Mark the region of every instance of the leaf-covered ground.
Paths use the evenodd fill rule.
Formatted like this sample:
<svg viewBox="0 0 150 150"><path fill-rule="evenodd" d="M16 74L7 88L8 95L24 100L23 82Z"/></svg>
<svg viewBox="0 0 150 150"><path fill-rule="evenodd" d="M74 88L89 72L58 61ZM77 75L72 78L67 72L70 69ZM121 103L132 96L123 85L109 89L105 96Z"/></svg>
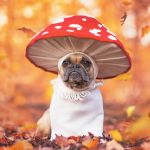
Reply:
<svg viewBox="0 0 150 150"><path fill-rule="evenodd" d="M103 137L98 137L94 136L91 132L88 136L80 136L76 137L72 136L68 138L61 136L56 135L56 138L52 140L48 139L41 138L37 136L35 136L36 125L14 126L7 125L3 126L0 126L0 150L40 150L38 149L45 150L56 150L60 149L77 150L86 150L91 149L96 150L124 150L122 149L131 150L149 150L150 148L150 128L149 130L150 124L150 116L148 115L140 118L124 119L116 121L117 120L113 119L109 121L105 119L104 131Z"/></svg>

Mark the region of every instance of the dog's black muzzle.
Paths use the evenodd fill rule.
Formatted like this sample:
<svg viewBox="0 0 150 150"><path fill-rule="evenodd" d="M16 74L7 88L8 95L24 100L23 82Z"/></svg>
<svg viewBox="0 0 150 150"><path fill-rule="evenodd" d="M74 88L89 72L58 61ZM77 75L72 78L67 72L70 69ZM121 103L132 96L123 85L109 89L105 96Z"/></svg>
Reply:
<svg viewBox="0 0 150 150"><path fill-rule="evenodd" d="M89 77L86 71L81 65L77 64L72 64L74 65L69 66L66 70L63 77L63 81L66 82L69 80L70 82L74 82L78 83L82 81L82 80L86 82L90 81L89 80Z"/></svg>

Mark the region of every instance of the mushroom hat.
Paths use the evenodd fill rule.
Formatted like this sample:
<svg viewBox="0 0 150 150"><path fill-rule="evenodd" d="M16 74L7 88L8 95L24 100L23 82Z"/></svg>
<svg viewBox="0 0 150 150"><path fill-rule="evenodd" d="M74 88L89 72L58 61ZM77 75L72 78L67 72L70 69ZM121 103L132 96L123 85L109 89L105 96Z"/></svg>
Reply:
<svg viewBox="0 0 150 150"><path fill-rule="evenodd" d="M125 49L122 43L117 39L116 35L111 32L104 24L102 24L93 17L89 16L78 15L74 16L73 15L58 20L54 22L33 37L29 43L26 48L26 57L36 66L45 70L53 73L58 74L58 63L61 58L70 53L80 52L92 57L98 66L99 71L98 72L97 79L104 79L116 77L118 75L127 72L131 67L131 59L128 53Z"/></svg>

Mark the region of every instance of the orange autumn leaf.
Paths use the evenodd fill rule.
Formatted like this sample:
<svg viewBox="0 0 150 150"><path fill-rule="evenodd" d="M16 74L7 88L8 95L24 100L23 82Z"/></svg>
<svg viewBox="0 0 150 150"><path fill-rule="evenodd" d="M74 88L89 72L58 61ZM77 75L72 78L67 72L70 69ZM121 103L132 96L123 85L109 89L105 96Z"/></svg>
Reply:
<svg viewBox="0 0 150 150"><path fill-rule="evenodd" d="M111 141L106 143L106 150L114 150L112 149L119 150L124 150L124 149L121 144L120 144L114 140Z"/></svg>
<svg viewBox="0 0 150 150"><path fill-rule="evenodd" d="M76 137L75 136L71 136L69 137L68 138L68 139L72 139L78 142L80 139L81 141L81 137L80 136Z"/></svg>
<svg viewBox="0 0 150 150"><path fill-rule="evenodd" d="M117 130L111 130L110 133L113 139L117 141L122 141L122 137L121 133Z"/></svg>
<svg viewBox="0 0 150 150"><path fill-rule="evenodd" d="M40 124L36 125L27 125L23 126L20 128L22 131L26 130L30 130L33 129L42 124L41 122Z"/></svg>
<svg viewBox="0 0 150 150"><path fill-rule="evenodd" d="M20 30L27 34L27 38L30 38L34 36L35 34L36 36L36 32L35 32L30 29L28 29L24 27L23 28L19 28L16 30Z"/></svg>
<svg viewBox="0 0 150 150"><path fill-rule="evenodd" d="M10 147L9 146L7 150L33 150L33 148L32 144L29 143L29 142L22 140L18 142L17 142L13 145Z"/></svg>
<svg viewBox="0 0 150 150"><path fill-rule="evenodd" d="M95 137L94 141L93 139L89 142L91 143L86 144L88 143L84 143L82 144L90 149L93 148L97 148L98 143L99 139L98 137Z"/></svg>
<svg viewBox="0 0 150 150"><path fill-rule="evenodd" d="M61 135L62 136L58 136L56 133L56 138L55 139L58 144L62 147L64 146L62 145L67 146L68 146L69 143L67 138Z"/></svg>
<svg viewBox="0 0 150 150"><path fill-rule="evenodd" d="M150 30L150 26L148 25L144 27L141 29L141 37L143 37L147 34L148 34Z"/></svg>
<svg viewBox="0 0 150 150"><path fill-rule="evenodd" d="M129 141L133 146L136 142L136 141L131 139Z"/></svg>
<svg viewBox="0 0 150 150"><path fill-rule="evenodd" d="M127 6L131 4L132 3L131 0L122 0L123 4Z"/></svg>

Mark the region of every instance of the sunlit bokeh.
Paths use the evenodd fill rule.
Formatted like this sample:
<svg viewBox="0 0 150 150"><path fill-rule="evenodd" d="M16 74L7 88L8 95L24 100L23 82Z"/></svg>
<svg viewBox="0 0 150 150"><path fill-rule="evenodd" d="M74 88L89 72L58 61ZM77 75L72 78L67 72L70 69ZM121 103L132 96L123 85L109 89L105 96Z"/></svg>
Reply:
<svg viewBox="0 0 150 150"><path fill-rule="evenodd" d="M77 15L89 15L85 8L81 8L83 9L79 9L77 12Z"/></svg>
<svg viewBox="0 0 150 150"><path fill-rule="evenodd" d="M6 15L2 13L0 13L0 26L5 25L8 21L8 19Z"/></svg>
<svg viewBox="0 0 150 150"><path fill-rule="evenodd" d="M149 47L150 45L150 33L146 35L144 36L146 37L141 38L141 44L146 47Z"/></svg>
<svg viewBox="0 0 150 150"><path fill-rule="evenodd" d="M95 5L95 1L93 0L87 0L89 1L85 0L79 0L81 4L88 8L94 7Z"/></svg>
<svg viewBox="0 0 150 150"><path fill-rule="evenodd" d="M128 16L124 24L122 29L123 31L123 35L128 38L135 38L137 35L136 27L135 23L135 19L134 15L128 15Z"/></svg>
<svg viewBox="0 0 150 150"><path fill-rule="evenodd" d="M92 8L91 15L95 17L96 17L96 18L101 16L101 9L99 8L94 8L93 10Z"/></svg>
<svg viewBox="0 0 150 150"><path fill-rule="evenodd" d="M25 9L24 7L23 14L26 18L29 18L33 16L33 9L30 7L26 7Z"/></svg>

